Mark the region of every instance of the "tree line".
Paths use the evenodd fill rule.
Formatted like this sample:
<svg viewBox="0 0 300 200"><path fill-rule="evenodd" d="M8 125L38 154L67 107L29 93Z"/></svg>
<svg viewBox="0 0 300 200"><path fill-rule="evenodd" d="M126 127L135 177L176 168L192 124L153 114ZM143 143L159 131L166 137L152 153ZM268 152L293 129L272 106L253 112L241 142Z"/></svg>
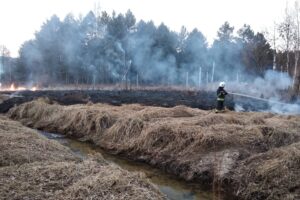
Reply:
<svg viewBox="0 0 300 200"><path fill-rule="evenodd" d="M124 14L116 14L114 11L111 15L104 11L100 13L91 11L85 16L76 18L70 13L61 21L55 14L41 26L41 30L35 33L35 38L24 43L20 49L18 58L11 58L5 46L1 46L1 84L17 83L22 84L30 83L46 86L56 84L115 84L125 82L148 85L177 85L188 84L193 86L221 80L230 81L251 81L254 77L263 76L266 70L274 70L289 73L294 79L294 84L299 92L299 72L298 68L299 44L291 41L299 41L299 35L294 35L297 23L292 23L291 17L287 15L284 21L275 29L285 48L276 47L276 35L267 41L265 33L254 32L250 25L245 25L237 30L226 21L218 30L216 38L210 46L201 31L196 28L189 32L184 26L179 32L173 31L163 23L157 26L151 21L146 22L142 20L137 22L133 13L129 10ZM267 34L269 38L271 34Z"/></svg>

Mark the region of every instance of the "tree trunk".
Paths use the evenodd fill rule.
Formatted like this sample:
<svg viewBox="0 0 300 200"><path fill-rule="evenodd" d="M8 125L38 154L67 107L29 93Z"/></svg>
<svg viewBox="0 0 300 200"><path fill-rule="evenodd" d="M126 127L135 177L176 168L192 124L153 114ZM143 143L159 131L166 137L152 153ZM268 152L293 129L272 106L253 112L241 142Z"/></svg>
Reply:
<svg viewBox="0 0 300 200"><path fill-rule="evenodd" d="M273 55L273 70L276 71L276 50L274 50Z"/></svg>
<svg viewBox="0 0 300 200"><path fill-rule="evenodd" d="M300 81L300 73L299 72L300 70L298 70L298 73L296 74L298 74L295 80L293 88L293 92L294 96L295 96L299 95L299 91Z"/></svg>
<svg viewBox="0 0 300 200"><path fill-rule="evenodd" d="M298 68L299 52L295 52L295 67L293 81L293 95L295 96L299 94L300 76L300 70L298 69L296 68Z"/></svg>
<svg viewBox="0 0 300 200"><path fill-rule="evenodd" d="M300 36L300 28L299 13L299 9L298 2L295 2L296 18L296 41L295 58L295 65L293 77L293 96L295 97L297 96L299 92L300 76L300 71L298 68L299 54L300 48L299 50L300 40L299 42Z"/></svg>
<svg viewBox="0 0 300 200"><path fill-rule="evenodd" d="M293 88L294 86L297 73L297 68L298 64L299 54L296 50L294 55L295 55L294 73L293 74Z"/></svg>
<svg viewBox="0 0 300 200"><path fill-rule="evenodd" d="M287 73L289 74L289 51L287 51L287 55L286 66Z"/></svg>

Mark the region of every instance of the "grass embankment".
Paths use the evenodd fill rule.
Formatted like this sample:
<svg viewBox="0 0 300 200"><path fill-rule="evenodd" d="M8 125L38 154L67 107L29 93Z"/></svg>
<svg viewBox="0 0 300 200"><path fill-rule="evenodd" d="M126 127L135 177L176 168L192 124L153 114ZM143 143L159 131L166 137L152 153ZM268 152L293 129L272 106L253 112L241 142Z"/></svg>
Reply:
<svg viewBox="0 0 300 200"><path fill-rule="evenodd" d="M59 199L63 200L68 199L146 199L164 199L158 190L144 178L142 174L128 172L104 161L100 154L88 159L83 160L77 157L67 148L55 141L52 141L40 135L35 131L25 127L19 123L10 120L0 115L0 199Z"/></svg>
<svg viewBox="0 0 300 200"><path fill-rule="evenodd" d="M124 105L119 107L102 104L97 104L62 106L43 100L38 100L21 105L10 110L9 114L11 118L19 120L25 125L44 130L61 133L87 141L91 141L100 146L115 153L122 154L133 159L143 161L177 175L187 180L197 181L205 185L212 186L214 190L230 189L233 194L241 199L298 199L300 192L300 116L283 116L266 113L243 113L229 112L218 114L211 112L179 106L173 108L147 107L139 105Z"/></svg>

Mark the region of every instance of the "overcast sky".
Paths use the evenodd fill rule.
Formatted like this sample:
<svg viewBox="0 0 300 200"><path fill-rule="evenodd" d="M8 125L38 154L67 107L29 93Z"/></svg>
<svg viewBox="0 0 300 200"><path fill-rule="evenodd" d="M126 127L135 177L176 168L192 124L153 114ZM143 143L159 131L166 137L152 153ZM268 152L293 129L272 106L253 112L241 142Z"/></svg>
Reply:
<svg viewBox="0 0 300 200"><path fill-rule="evenodd" d="M54 14L58 15L62 20L68 13L72 13L77 17L80 12L83 16L90 10L94 10L95 2L100 3L101 9L106 11L111 14L113 9L118 13L125 13L129 8L138 20L142 19L146 21L151 20L158 26L162 21L173 30L178 32L183 24L189 31L197 27L211 42L215 37L218 29L226 20L237 29L244 24L250 24L255 31L263 31L272 27L275 21L279 22L283 17L284 10L286 6L286 0L99 0L5 0L0 0L0 43L6 46L11 52L12 56L17 56L20 45L25 41L34 37L34 33L40 30L41 25ZM294 0L288 0L290 5L294 5Z"/></svg>

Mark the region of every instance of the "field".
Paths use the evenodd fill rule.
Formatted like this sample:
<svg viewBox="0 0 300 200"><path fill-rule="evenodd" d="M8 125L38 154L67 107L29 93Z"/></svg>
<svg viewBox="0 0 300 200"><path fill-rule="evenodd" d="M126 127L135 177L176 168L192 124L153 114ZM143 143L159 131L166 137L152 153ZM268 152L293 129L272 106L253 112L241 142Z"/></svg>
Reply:
<svg viewBox="0 0 300 200"><path fill-rule="evenodd" d="M193 181L212 189L215 194L220 193L230 195L229 199L235 198L240 199L300 199L300 116L278 115L267 113L252 112L244 113L229 111L217 114L213 112L181 106L169 108L131 104L116 106L105 104L94 104L90 102L84 105L78 105L64 106L48 99L39 99L12 108L8 113L9 117L22 123L27 126L52 132L58 132L77 139L91 142L113 153L122 155L134 160L145 162L189 181Z"/></svg>

